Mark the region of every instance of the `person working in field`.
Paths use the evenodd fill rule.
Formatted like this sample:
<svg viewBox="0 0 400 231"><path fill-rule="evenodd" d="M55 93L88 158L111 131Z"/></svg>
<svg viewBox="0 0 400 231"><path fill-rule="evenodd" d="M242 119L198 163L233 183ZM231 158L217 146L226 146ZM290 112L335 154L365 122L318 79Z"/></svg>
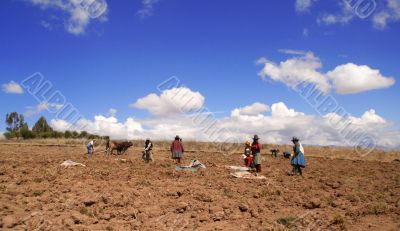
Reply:
<svg viewBox="0 0 400 231"><path fill-rule="evenodd" d="M180 141L180 137L178 136L176 136L174 141L172 143L170 149L172 155L172 159L174 159L176 164L180 164L183 157L184 150L182 142Z"/></svg>
<svg viewBox="0 0 400 231"><path fill-rule="evenodd" d="M259 138L258 135L254 135L253 142L251 146L251 150L253 157L253 162L255 166L257 174L261 172L261 152L262 146L259 142Z"/></svg>
<svg viewBox="0 0 400 231"><path fill-rule="evenodd" d="M293 173L296 175L302 175L302 168L305 168L306 164L306 162L304 156L304 149L302 145L297 137L293 137L292 139L293 145L294 143L293 150L294 154L291 160L291 164L293 167Z"/></svg>
<svg viewBox="0 0 400 231"><path fill-rule="evenodd" d="M148 137L145 142L143 154L143 158L147 164L148 163L151 161L153 161L152 153L153 145L150 139Z"/></svg>
<svg viewBox="0 0 400 231"><path fill-rule="evenodd" d="M243 156L244 160L244 165L247 167L252 167L253 163L253 155L251 153L251 143L248 139L245 143L245 148Z"/></svg>
<svg viewBox="0 0 400 231"><path fill-rule="evenodd" d="M95 140L91 140L87 145L87 149L88 153L86 154L91 155L92 155L94 151L94 148Z"/></svg>

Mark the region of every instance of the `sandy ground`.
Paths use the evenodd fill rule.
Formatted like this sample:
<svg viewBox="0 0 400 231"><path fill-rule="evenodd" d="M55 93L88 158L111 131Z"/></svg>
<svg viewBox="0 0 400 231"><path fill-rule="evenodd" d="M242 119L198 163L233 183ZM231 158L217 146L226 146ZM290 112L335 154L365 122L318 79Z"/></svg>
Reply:
<svg viewBox="0 0 400 231"><path fill-rule="evenodd" d="M211 153L188 153L183 161L188 164L192 158L203 162L208 168L195 173L174 171L175 167L166 151L154 151L155 163L144 164L140 157L140 150L131 149L123 156L106 156L99 154L87 159L84 148L76 147L45 147L6 145L0 144L0 226L2 230L214 230L400 230L400 161L386 162L330 159L307 157L308 166L304 171L304 177L290 176L291 168L287 159L280 156L275 158L263 153L263 174L268 178L264 180L237 179L229 176L229 172L223 165L241 165L241 155L226 155ZM68 159L85 164L86 167L65 168L60 166L63 161Z"/></svg>

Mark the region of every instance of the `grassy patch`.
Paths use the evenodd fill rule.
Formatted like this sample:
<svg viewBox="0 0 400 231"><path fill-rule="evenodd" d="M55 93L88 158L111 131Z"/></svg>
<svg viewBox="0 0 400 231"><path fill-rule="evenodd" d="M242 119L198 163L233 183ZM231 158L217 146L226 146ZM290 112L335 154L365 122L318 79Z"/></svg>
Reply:
<svg viewBox="0 0 400 231"><path fill-rule="evenodd" d="M34 190L30 192L26 192L22 194L26 197L37 197L42 195L45 191L46 190Z"/></svg>
<svg viewBox="0 0 400 231"><path fill-rule="evenodd" d="M234 191L231 189L227 187L226 186L223 190L223 196L225 196L229 198L233 198L234 196Z"/></svg>
<svg viewBox="0 0 400 231"><path fill-rule="evenodd" d="M344 218L340 215L336 215L331 222L331 225L339 226L341 230L346 230L346 226Z"/></svg>
<svg viewBox="0 0 400 231"><path fill-rule="evenodd" d="M337 207L337 206L332 197L325 197L324 200L329 206L333 207Z"/></svg>
<svg viewBox="0 0 400 231"><path fill-rule="evenodd" d="M137 182L137 185L146 187L147 186L151 186L151 182L145 179L141 179L141 180Z"/></svg>
<svg viewBox="0 0 400 231"><path fill-rule="evenodd" d="M81 207L79 211L81 214L85 215L89 215L89 210L85 207Z"/></svg>
<svg viewBox="0 0 400 231"><path fill-rule="evenodd" d="M286 217L282 217L276 220L277 223L283 225L287 227L288 226L294 221L298 218L294 216L288 216Z"/></svg>
<svg viewBox="0 0 400 231"><path fill-rule="evenodd" d="M386 214L388 210L388 208L386 204L382 203L376 203L374 204L368 205L367 208L366 214L371 215L375 215Z"/></svg>

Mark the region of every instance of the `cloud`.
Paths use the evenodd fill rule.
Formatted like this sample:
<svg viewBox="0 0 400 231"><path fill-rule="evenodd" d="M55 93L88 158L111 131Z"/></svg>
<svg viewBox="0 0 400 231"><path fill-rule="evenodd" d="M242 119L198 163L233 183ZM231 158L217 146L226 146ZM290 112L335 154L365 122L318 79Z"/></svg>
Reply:
<svg viewBox="0 0 400 231"><path fill-rule="evenodd" d="M330 85L328 81L323 74L318 71L322 66L321 60L311 52L306 52L304 55L298 56L276 64L265 59L259 59L259 63L264 65L264 68L259 72L259 76L261 76L264 80L268 77L272 80L282 82L288 86L292 88L296 87L299 83L305 81L309 82L314 83L319 90L325 93L328 93L330 89ZM296 52L287 52L292 54L296 54ZM302 52L298 52L298 54L302 54Z"/></svg>
<svg viewBox="0 0 400 231"><path fill-rule="evenodd" d="M380 29L384 29L386 28L388 23L391 22L396 22L400 20L400 0L387 0L386 5L386 7L373 15L372 21L375 28Z"/></svg>
<svg viewBox="0 0 400 231"><path fill-rule="evenodd" d="M343 25L349 23L355 19L359 19L363 20L368 18L371 21L374 28L382 30L386 28L389 23L395 23L400 21L400 0L383 0L379 1L371 0L360 1L346 0L341 1L335 1L338 7L338 11L324 12L320 12L317 17L317 23L325 25L341 24ZM313 0L296 0L296 12L308 12L313 3ZM332 6L331 9L335 9Z"/></svg>
<svg viewBox="0 0 400 231"><path fill-rule="evenodd" d="M115 117L117 112L117 109L113 108L110 108L108 112L108 115L112 117Z"/></svg>
<svg viewBox="0 0 400 231"><path fill-rule="evenodd" d="M232 111L231 114L233 116L243 116L241 115L248 116L257 116L264 112L266 112L270 110L269 106L262 103L257 102L253 104L242 108L238 108Z"/></svg>
<svg viewBox="0 0 400 231"><path fill-rule="evenodd" d="M304 12L309 11L309 10L312 5L316 0L296 0L295 4L295 8L297 12Z"/></svg>
<svg viewBox="0 0 400 231"><path fill-rule="evenodd" d="M76 124L71 124L64 120L56 119L51 120L51 126L57 131L74 130L83 131L83 130L93 134L97 134L103 136L109 136L115 139L138 139L142 137L138 134L142 133L143 129L140 123L135 120L134 118L130 117L124 122L119 122L117 118L113 117L114 116L107 117L100 115L94 116L94 120L81 119L76 122Z"/></svg>
<svg viewBox="0 0 400 231"><path fill-rule="evenodd" d="M254 134L260 135L263 143L276 143L280 144L289 143L292 136L299 136L305 144L314 145L353 145L358 143L352 143L353 138L357 136L355 131L360 132L364 135L373 137L377 145L392 148L400 148L400 140L390 134L400 134L400 131L386 131L391 124L371 109L363 113L360 117L331 113L322 116L306 114L288 106L283 102L278 102L269 106L263 103L256 102L250 105L233 109L230 116L199 123L198 117L191 114L176 114L172 117L164 115L148 119L137 119L130 117L124 121L118 121L117 117L97 115L91 120L83 119L79 120L75 126L91 133L109 136L113 139L142 139L146 137L156 140L169 140L178 134L185 140L214 141L232 141L244 142L246 138ZM51 124L54 129L59 131L72 130L73 126L64 120L51 120ZM216 131L217 135L206 133L210 130ZM227 139L222 140L220 136Z"/></svg>
<svg viewBox="0 0 400 231"><path fill-rule="evenodd" d="M154 8L153 6L160 0L142 0L142 7L141 9L137 11L137 15L142 18L148 17L152 15L153 15Z"/></svg>
<svg viewBox="0 0 400 231"><path fill-rule="evenodd" d="M358 65L351 63L338 66L333 70L328 72L326 76L331 79L333 86L337 93L342 94L352 94L366 91L376 89L387 88L391 86L395 83L395 79L391 77L386 77L381 74L379 70L373 69L368 66L364 65Z"/></svg>
<svg viewBox="0 0 400 231"><path fill-rule="evenodd" d="M26 115L24 116L30 117L34 115L38 114L46 110L51 111L58 111L65 105L61 104L51 103L45 102L41 102L36 106L34 107L28 106L27 109L24 114Z"/></svg>
<svg viewBox="0 0 400 231"><path fill-rule="evenodd" d="M387 88L391 86L395 83L395 79L391 77L386 77L381 74L379 70L370 68L369 66L363 65L358 65L351 63L340 65L326 73L320 71L322 64L319 58L315 56L312 52L306 52L302 55L303 51L283 50L288 54L301 55L290 58L285 61L276 64L264 58L260 59L259 63L264 65L263 69L259 72L259 76L264 79L268 78L283 83L289 87L294 89L299 84L303 82L313 83L317 89L326 94L333 88L338 94L351 94L363 92L376 89Z"/></svg>
<svg viewBox="0 0 400 231"><path fill-rule="evenodd" d="M2 89L5 93L14 94L23 94L24 92L21 86L17 83L13 81L9 81L11 82L2 85Z"/></svg>
<svg viewBox="0 0 400 231"><path fill-rule="evenodd" d="M52 9L62 12L68 15L68 17L64 24L66 30L70 33L76 35L84 34L87 27L91 21L98 21L103 22L107 20L108 5L105 0L88 1L76 0L29 0L33 5L40 6L43 10ZM42 25L48 28L53 28L48 22L42 21Z"/></svg>
<svg viewBox="0 0 400 231"><path fill-rule="evenodd" d="M346 24L350 22L356 15L352 7L348 4L341 2L339 2L339 3L341 10L340 12L335 14L329 13L323 13L317 20L318 23L321 23L327 25L335 24L339 23L340 24Z"/></svg>
<svg viewBox="0 0 400 231"><path fill-rule="evenodd" d="M309 35L309 29L307 28L303 28L303 35L304 37L308 37Z"/></svg>
<svg viewBox="0 0 400 231"><path fill-rule="evenodd" d="M135 108L148 110L151 114L156 115L171 115L181 113L186 113L195 111L201 109L204 103L204 97L199 92L195 92L185 87L180 87L167 90L163 92L159 95L155 94L150 94L143 98L138 99L135 103L131 104L130 106Z"/></svg>

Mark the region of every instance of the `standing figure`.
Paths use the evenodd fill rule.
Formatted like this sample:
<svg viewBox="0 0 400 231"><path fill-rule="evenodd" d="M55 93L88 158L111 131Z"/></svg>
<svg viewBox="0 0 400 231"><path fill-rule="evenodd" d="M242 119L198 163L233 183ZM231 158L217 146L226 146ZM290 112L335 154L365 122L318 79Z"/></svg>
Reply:
<svg viewBox="0 0 400 231"><path fill-rule="evenodd" d="M87 145L87 152L89 153L86 153L90 156L93 154L94 150L94 148L95 140L91 140Z"/></svg>
<svg viewBox="0 0 400 231"><path fill-rule="evenodd" d="M180 164L183 157L184 150L182 142L180 141L180 137L178 136L176 136L174 141L172 142L170 150L171 151L172 159L174 159L176 164Z"/></svg>
<svg viewBox="0 0 400 231"><path fill-rule="evenodd" d="M146 163L152 162L153 161L152 152L153 145L150 139L148 137L145 142L143 155L143 159L144 159Z"/></svg>
<svg viewBox="0 0 400 231"><path fill-rule="evenodd" d="M292 139L293 145L294 143L293 150L294 154L291 160L291 164L293 167L293 173L296 175L302 175L302 168L305 168L306 164L306 162L304 156L304 149L302 145L297 137L293 137Z"/></svg>
<svg viewBox="0 0 400 231"><path fill-rule="evenodd" d="M253 157L253 162L255 166L257 174L261 172L261 152L262 146L259 142L259 138L258 135L254 135L253 142L251 146L251 150Z"/></svg>

